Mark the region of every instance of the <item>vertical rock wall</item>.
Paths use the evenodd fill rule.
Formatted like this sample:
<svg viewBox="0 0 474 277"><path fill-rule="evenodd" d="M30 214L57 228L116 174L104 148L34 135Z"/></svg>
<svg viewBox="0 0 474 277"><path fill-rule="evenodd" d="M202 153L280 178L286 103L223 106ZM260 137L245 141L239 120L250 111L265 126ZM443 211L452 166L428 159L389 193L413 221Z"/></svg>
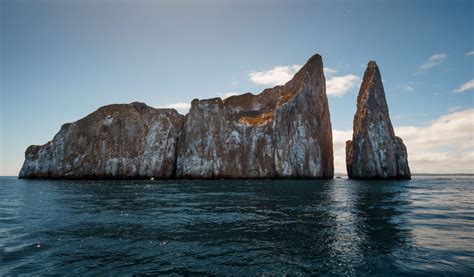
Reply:
<svg viewBox="0 0 474 277"><path fill-rule="evenodd" d="M170 109L155 109L140 103L106 106L78 121L64 125L53 140L42 146L30 146L25 153L25 162L19 174L19 178L84 178L101 179L124 178L262 178L333 178L332 132L325 86L325 80L321 56L315 54L291 80L284 85L264 90L260 95L246 94L222 99L193 100L190 111L185 117Z"/></svg>
<svg viewBox="0 0 474 277"><path fill-rule="evenodd" d="M306 178L333 178L332 134L322 62L320 55L314 55L306 64L286 85L264 90L260 95L246 94L232 97L222 100L218 98L203 100L193 100L190 111L186 116L185 124L178 143L177 177L190 178L270 178L283 177Z"/></svg>
<svg viewBox="0 0 474 277"><path fill-rule="evenodd" d="M346 146L346 160L347 170L349 178L362 179L409 179L411 176L407 158L407 150L401 138L395 136L392 124L390 119L381 76L377 65L374 61L370 61L366 69L357 100L357 110L354 117L353 128L353 137L352 141L347 141Z"/></svg>

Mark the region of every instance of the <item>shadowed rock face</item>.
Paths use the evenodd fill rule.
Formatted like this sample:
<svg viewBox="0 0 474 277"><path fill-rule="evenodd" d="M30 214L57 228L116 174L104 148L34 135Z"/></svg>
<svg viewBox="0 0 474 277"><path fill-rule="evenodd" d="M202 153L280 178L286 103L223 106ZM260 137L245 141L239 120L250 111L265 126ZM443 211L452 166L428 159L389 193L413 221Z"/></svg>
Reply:
<svg viewBox="0 0 474 277"><path fill-rule="evenodd" d="M264 90L260 95L254 95L249 93L224 99L217 98L204 100L193 100L190 111L186 116L185 123L178 142L177 177L192 178L272 178L281 177L304 178L333 178L333 170L332 133L325 84L322 61L318 54L309 59L305 66L285 85Z"/></svg>
<svg viewBox="0 0 474 277"><path fill-rule="evenodd" d="M131 104L111 105L103 107L82 119L73 123L65 124L53 140L42 146L29 146L25 154L25 161L19 175L20 178L92 178L96 179L129 178L137 179L155 177L168 178L173 177L175 167L177 139L184 122L184 116L179 114L173 109L154 109L142 103L135 102Z"/></svg>
<svg viewBox="0 0 474 277"><path fill-rule="evenodd" d="M353 127L353 140L346 142L346 165L349 178L360 179L409 179L411 176L407 158L407 150L401 138L395 136L388 109L381 77L379 70L375 62L371 61L366 69L357 100L357 110L354 118Z"/></svg>
<svg viewBox="0 0 474 277"><path fill-rule="evenodd" d="M190 112L184 117L172 109L155 109L140 103L106 106L76 122L64 125L52 141L42 146L30 146L26 151L24 164L19 175L20 178L84 178L101 179L124 178L276 178L280 177L303 178L333 178L333 156L332 133L321 56L315 55L309 59L306 65L286 85L264 90L260 95L254 95L249 93L224 99L193 100Z"/></svg>

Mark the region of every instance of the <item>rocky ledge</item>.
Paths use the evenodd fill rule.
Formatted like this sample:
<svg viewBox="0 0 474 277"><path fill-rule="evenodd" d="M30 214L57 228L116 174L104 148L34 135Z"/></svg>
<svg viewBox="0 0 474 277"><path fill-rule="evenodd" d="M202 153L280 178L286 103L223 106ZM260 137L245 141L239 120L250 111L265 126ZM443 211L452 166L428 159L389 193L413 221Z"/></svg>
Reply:
<svg viewBox="0 0 474 277"><path fill-rule="evenodd" d="M189 113L184 117L172 109L155 109L140 103L106 106L76 122L64 125L51 142L41 146L30 146L26 151L24 164L19 174L19 178L71 178L104 179L177 178L332 178L334 172L332 134L321 55L314 55L285 85L267 89L257 95L249 93L224 99L193 100Z"/></svg>
<svg viewBox="0 0 474 277"><path fill-rule="evenodd" d="M410 179L411 175L407 159L407 150L401 138L395 136L388 109L381 77L377 64L372 60L366 69L357 100L357 109L353 123L353 139L346 142L346 161L347 171L349 178L360 179Z"/></svg>
<svg viewBox="0 0 474 277"><path fill-rule="evenodd" d="M142 103L135 102L130 104L111 105L102 107L84 118L73 123L64 124L53 140L42 146L31 145L26 151L24 164L19 174L19 178L62 178L95 179L134 179L155 177L160 178L172 178L175 174L175 164L178 133L182 128L184 121L184 116L179 114L173 109L154 109Z"/></svg>

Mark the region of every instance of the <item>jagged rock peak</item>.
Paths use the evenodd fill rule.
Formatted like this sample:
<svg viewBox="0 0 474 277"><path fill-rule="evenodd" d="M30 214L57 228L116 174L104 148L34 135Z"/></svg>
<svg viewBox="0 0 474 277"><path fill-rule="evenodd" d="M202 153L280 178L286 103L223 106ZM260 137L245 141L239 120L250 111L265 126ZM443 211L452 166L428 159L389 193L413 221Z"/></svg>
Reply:
<svg viewBox="0 0 474 277"><path fill-rule="evenodd" d="M379 69L375 61L370 61L365 72L357 100L357 109L353 123L353 140L346 142L346 165L349 178L362 179L408 179L411 177L407 159L407 150L401 138L395 136L392 124L390 118L381 76Z"/></svg>
<svg viewBox="0 0 474 277"><path fill-rule="evenodd" d="M25 162L20 173L21 178L159 178L333 178L333 164L332 133L321 55L313 55L286 85L266 89L258 95L248 93L223 99L216 98L192 101L189 113L184 116L180 115L173 109L155 109L138 102L125 105L111 105L103 107L78 121L64 125L52 141L42 146L30 146L25 153Z"/></svg>
<svg viewBox="0 0 474 277"><path fill-rule="evenodd" d="M185 178L276 178L280 177L309 178L333 178L332 131L326 93L322 60L320 55L314 55L308 61L295 75L292 79L284 85L268 89L257 95L249 93L230 97L223 100L217 98L201 100L195 99L188 114L178 144L177 176Z"/></svg>

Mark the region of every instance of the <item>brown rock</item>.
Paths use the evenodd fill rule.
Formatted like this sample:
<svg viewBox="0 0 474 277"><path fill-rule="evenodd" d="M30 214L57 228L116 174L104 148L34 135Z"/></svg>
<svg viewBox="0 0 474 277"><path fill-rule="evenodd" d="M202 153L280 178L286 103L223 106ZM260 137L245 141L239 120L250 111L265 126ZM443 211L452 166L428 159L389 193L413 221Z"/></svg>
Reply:
<svg viewBox="0 0 474 277"><path fill-rule="evenodd" d="M332 133L321 57L315 54L292 79L284 85L264 90L260 95L246 94L222 99L193 100L191 110L185 117L170 109L155 109L140 103L106 106L74 123L64 125L52 141L42 146L31 146L27 149L25 162L20 173L20 178L194 178L274 178L281 177L304 178L333 178Z"/></svg>
<svg viewBox="0 0 474 277"><path fill-rule="evenodd" d="M272 178L281 177L304 178L333 178L332 133L327 98L325 91L325 81L321 56L315 55L309 59L305 66L285 85L264 90L260 95L254 95L249 93L224 99L216 98L204 100L193 100L190 111L186 116L185 124L178 143L177 177L188 178Z"/></svg>
<svg viewBox="0 0 474 277"><path fill-rule="evenodd" d="M346 142L346 165L349 178L360 179L409 179L411 176L407 158L407 150L401 138L395 136L388 109L381 77L378 67L374 61L370 61L365 72L357 100L357 111L354 117L353 128L353 140Z"/></svg>
<svg viewBox="0 0 474 277"><path fill-rule="evenodd" d="M53 140L42 146L30 146L26 151L24 164L19 174L19 178L92 178L96 179L107 178L148 178L152 177L169 178L174 176L176 157L176 149L178 134L184 122L184 116L179 114L173 109L154 109L142 103L135 102L130 104L112 105L106 106L73 123L65 124Z"/></svg>

